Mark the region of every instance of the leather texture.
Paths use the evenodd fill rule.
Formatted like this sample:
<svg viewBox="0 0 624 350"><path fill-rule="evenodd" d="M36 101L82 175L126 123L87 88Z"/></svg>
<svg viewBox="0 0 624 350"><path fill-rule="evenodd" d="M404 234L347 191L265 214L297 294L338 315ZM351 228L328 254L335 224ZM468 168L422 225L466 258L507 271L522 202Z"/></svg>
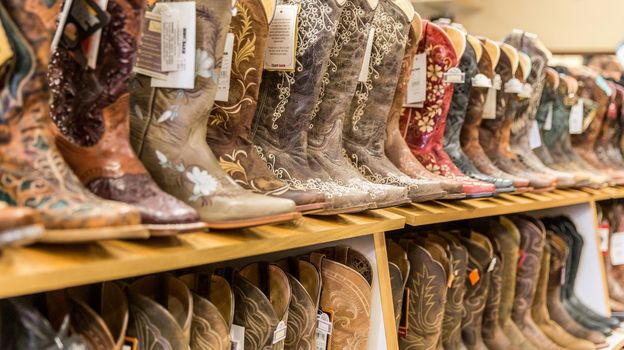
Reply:
<svg viewBox="0 0 624 350"><path fill-rule="evenodd" d="M222 168L206 142L207 125L217 89L215 77L219 76L220 67L212 67L204 71L198 71L195 77L195 88L185 90L150 87L150 78L138 75L131 84L131 141L136 152L158 185L164 190L190 205L198 211L202 220L209 224L225 224L233 222L239 227L256 224L260 221L282 214L293 213L296 204L290 200L264 196L245 190L233 181ZM223 0L214 1L204 0L197 2L197 54L217 62L222 58L227 31L231 16L231 1Z"/></svg>
<svg viewBox="0 0 624 350"><path fill-rule="evenodd" d="M321 192L312 190L306 191L293 189L269 170L256 151L251 140L251 128L258 101L259 88L264 68L264 55L267 45L268 30L270 21L261 2L256 0L241 0L236 3L236 15L232 17L229 32L234 35L230 83L227 101L216 101L209 116L206 140L225 172L241 187L259 193L294 200L298 207L319 209L326 200Z"/></svg>
<svg viewBox="0 0 624 350"><path fill-rule="evenodd" d="M46 75L49 59L49 51L56 24L55 20L61 5L61 1L4 1L0 7L0 20L7 33L15 54L0 93L2 104L0 111L0 198L11 205L32 208L41 213L41 219L47 229L85 229L83 240L89 240L88 228L134 225L140 223L139 211L127 205L101 200L86 190L65 162L55 146L49 126L49 91Z"/></svg>

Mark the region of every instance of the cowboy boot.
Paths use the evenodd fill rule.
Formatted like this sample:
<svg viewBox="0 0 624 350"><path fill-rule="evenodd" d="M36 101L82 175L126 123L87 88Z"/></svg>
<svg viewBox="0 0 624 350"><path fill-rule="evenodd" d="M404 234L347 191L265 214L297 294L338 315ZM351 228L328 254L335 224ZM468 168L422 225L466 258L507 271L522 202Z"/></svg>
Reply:
<svg viewBox="0 0 624 350"><path fill-rule="evenodd" d="M609 103L604 121L595 145L595 152L599 159L608 164L613 168L618 169L624 169L624 159L619 149L616 150L612 148L611 140L614 139L618 131L618 127L619 123L618 118L618 111L621 110L621 102L623 86L618 91L616 84L608 81L607 83L612 92L612 94L609 99Z"/></svg>
<svg viewBox="0 0 624 350"><path fill-rule="evenodd" d="M389 114L386 129L386 133L385 152L388 157L399 170L412 178L424 181L430 181L439 182L441 189L448 193L441 199L457 199L465 197L462 184L458 182L430 172L420 163L412 153L400 131L399 124L406 99L407 91L407 85L409 81L412 69L413 60L418 50L418 44L421 38L422 26L416 19L412 22L401 67L401 72Z"/></svg>
<svg viewBox="0 0 624 350"><path fill-rule="evenodd" d="M288 321L288 312L292 294L287 275L276 265L261 263L254 263L246 266L234 276L233 290L236 298L234 323L241 326L245 327L245 349L258 350L284 350L284 341L286 334L282 334Z"/></svg>
<svg viewBox="0 0 624 350"><path fill-rule="evenodd" d="M345 186L367 191L373 195L378 207L386 206L392 203L404 203L408 192L401 182L384 180L366 173L360 173L361 169L351 166L349 160L345 158L343 150L343 128L349 105L339 101L352 101L358 86L358 78L365 54L367 40L375 12L368 0L348 0L342 12L341 19L329 58L328 66L321 81L320 93L310 120L310 129L308 133L308 153L311 168L325 171L334 180ZM438 198L442 193L437 184L421 182L417 195L412 193L409 199L420 201ZM384 184L399 185L390 187ZM380 185L372 185L370 181ZM378 171L375 167L371 171Z"/></svg>
<svg viewBox="0 0 624 350"><path fill-rule="evenodd" d="M321 190L330 204L322 214L361 211L373 206L368 192L342 186L335 182L321 180L332 177L319 169L313 170L310 166L307 153L308 144L307 137L310 121L320 90L322 77L327 68L327 64L345 0L333 0L326 2L319 2L311 0L288 0L283 4L299 4L298 44L296 52L296 67L294 71L264 71L260 88L258 105L253 122L251 138L256 150L271 171L293 188L301 190Z"/></svg>
<svg viewBox="0 0 624 350"><path fill-rule="evenodd" d="M497 192L514 192L513 183L510 179L497 178L484 174L477 169L472 162L463 151L460 141L460 135L466 116L472 91L477 90L481 90L483 96L486 88L491 86L491 80L484 75L479 73L478 63L481 57L477 58L477 52L474 46L478 45L479 52L482 53L481 44L468 39L468 37L456 28L448 26L442 27L449 33L454 33L466 37L466 46L464 52L459 61L458 67L464 74L464 82L455 84L449 110L447 117L447 124L444 133L443 143L444 149L451 159L461 172L475 179L495 185Z"/></svg>
<svg viewBox="0 0 624 350"><path fill-rule="evenodd" d="M391 282L392 289L393 307L395 318L396 327L398 329L401 319L401 313L403 309L403 299L411 267L406 251L396 242L389 240L387 243L387 252L389 263Z"/></svg>
<svg viewBox="0 0 624 350"><path fill-rule="evenodd" d="M138 156L161 188L190 205L198 211L202 220L212 228L225 229L257 225L295 219L300 216L295 211L295 203L290 200L268 197L244 190L227 175L206 143L208 112L212 108L217 88L214 77L219 76L219 68L196 71L195 89L182 89L152 88L148 77L137 75L133 81L131 100L131 141ZM225 0L212 1L202 0L197 3L197 58L207 57L219 61L223 54L224 42L231 16L231 1Z"/></svg>
<svg viewBox="0 0 624 350"><path fill-rule="evenodd" d="M34 210L27 208L9 208L5 203L0 201L0 248L12 246L16 247L30 244L35 242L43 235L44 229L38 214Z"/></svg>
<svg viewBox="0 0 624 350"><path fill-rule="evenodd" d="M417 159L431 172L459 181L468 197L490 196L494 191L496 187L467 177L458 170L443 150L442 141L447 116L454 85L444 82L444 76L449 70L457 65L457 55L450 38L440 26L424 21L423 26L423 39L419 42L418 53L427 53L428 82L427 87L427 98L422 108L405 108L400 121L400 129L410 149Z"/></svg>
<svg viewBox="0 0 624 350"><path fill-rule="evenodd" d="M512 318L514 322L529 341L535 346L541 349L547 349L560 350L561 348L547 337L533 320L530 308L533 303L535 296L536 286L538 282L540 269L539 269L542 259L543 248L545 241L545 230L541 221L525 216L515 216L511 219L519 229L521 234L520 256L518 262L516 282L516 289L515 300L512 314Z"/></svg>
<svg viewBox="0 0 624 350"><path fill-rule="evenodd" d="M553 163L555 163L554 159L546 145L545 138L546 132L545 128L548 127L548 131L552 129L552 119L547 121L550 112L550 119L552 116L554 103L557 98L557 92L559 85L561 82L559 75L553 68L547 67L546 72L540 103L537 108L535 122L536 120L540 133L540 139L542 144L538 147L533 149L534 152L546 166L552 167ZM548 121L550 125L545 125Z"/></svg>
<svg viewBox="0 0 624 350"><path fill-rule="evenodd" d="M223 102L216 101L209 117L206 140L212 151L219 160L219 164L233 180L243 188L262 194L291 199L296 203L298 211L309 211L321 209L326 205L324 195L320 192L312 190L304 191L293 189L285 182L279 179L270 171L254 149L250 137L253 118L257 107L259 88L264 67L264 52L266 51L269 25L271 18L266 11L274 11L265 7L260 0L241 0L236 3L236 14L232 19L229 32L234 35L233 52L228 100Z"/></svg>
<svg viewBox="0 0 624 350"><path fill-rule="evenodd" d="M336 250L340 262L327 258L321 253L314 253L310 254L310 260L322 274L322 286L320 304L320 310L329 315L333 325L332 333L328 340L331 348L352 350L363 349L367 348L370 326L372 289L369 281L372 273L370 264L363 255L353 250L340 247ZM339 322L343 319L349 319L351 322Z"/></svg>
<svg viewBox="0 0 624 350"><path fill-rule="evenodd" d="M322 285L321 282L321 275L314 264L302 259L290 258L275 263L287 274L292 294L289 306L286 338L284 342L284 350L311 350L316 348L316 343L317 319Z"/></svg>
<svg viewBox="0 0 624 350"><path fill-rule="evenodd" d="M151 349L158 343L162 348L179 349L188 349L190 344L193 313L193 297L187 286L181 281L170 275L154 275L139 279L131 284L127 290L130 314L126 337L136 344L136 350L143 350Z"/></svg>
<svg viewBox="0 0 624 350"><path fill-rule="evenodd" d="M193 301L193 316L191 327L190 350L230 350L232 346L230 336L234 315L234 295L230 284L221 276L199 272L182 275L178 278L191 290Z"/></svg>
<svg viewBox="0 0 624 350"><path fill-rule="evenodd" d="M552 235L550 241L551 251L550 270L548 284L547 306L549 314L553 320L569 333L578 338L588 340L595 344L598 348L603 348L608 345L605 336L599 332L587 328L578 323L575 319L571 317L561 301L561 287L566 264L567 248L564 241L556 235Z"/></svg>
<svg viewBox="0 0 624 350"><path fill-rule="evenodd" d="M495 166L485 153L479 142L479 128L483 119L486 99L488 92L488 88L478 88L474 86L470 91L467 110L465 115L465 119L461 128L460 135L460 143L463 151L473 164L479 171L492 177L512 180L513 184L517 191L526 191L531 188L528 188L529 180L509 174L503 172ZM478 72L491 81L492 89L495 89L495 93L500 90L500 76L495 73L495 68L498 63L500 55L500 49L497 44L490 40L484 38L481 43L477 38L467 35L468 40L475 49L482 51L481 58L478 62Z"/></svg>
<svg viewBox="0 0 624 350"><path fill-rule="evenodd" d="M532 317L543 333L555 343L566 349L581 350L591 350L596 348L594 344L587 340L577 338L567 332L555 322L551 320L548 311L546 304L550 262L550 245L547 241L544 247L544 252L542 258L541 268L536 291L536 295L531 308Z"/></svg>
<svg viewBox="0 0 624 350"><path fill-rule="evenodd" d="M527 171L519 162L510 150L509 142L511 130L517 106L516 96L521 90L522 84L518 78L521 74L518 70L519 63L517 50L506 44L501 44L501 51L500 58L495 70L501 79L503 90L496 93L496 108L495 119L482 120L479 132L479 141L483 149L494 165L506 173L513 174L529 180L529 186L540 191L544 191L553 189L555 178Z"/></svg>
<svg viewBox="0 0 624 350"><path fill-rule="evenodd" d="M3 103L0 109L0 185L0 198L13 206L30 207L38 211L47 230L41 240L51 242L76 242L112 238L145 238L149 233L140 226L140 217L138 211L128 205L101 200L85 189L58 152L49 129L48 85L45 76L47 71L49 50L56 25L56 17L60 9L60 1L34 1L4 1L0 7L0 21L6 33L14 55L9 62L9 69L5 76L1 94Z"/></svg>
<svg viewBox="0 0 624 350"><path fill-rule="evenodd" d="M618 303L624 303L624 287L621 282L624 275L624 269L620 266L612 264L611 257L609 250L611 239L614 233L621 232L624 228L624 207L620 202L616 202L609 206L605 205L598 206L602 209L601 213L604 213L605 219L601 220L609 226L609 239L607 251L602 253L605 261L605 268L608 281L609 295L612 300L614 299ZM624 311L618 308L618 311Z"/></svg>
<svg viewBox="0 0 624 350"><path fill-rule="evenodd" d="M442 324L444 316L444 306L447 295L448 275L447 277L448 259L443 249L435 244L438 248L429 250L426 246L422 246L410 239L404 239L399 242L407 253L411 266L416 267L411 269L406 288L407 304L407 313L403 316L408 318L401 321L407 326L403 335L399 337L399 349L438 349L441 338ZM433 247L433 243L428 244L429 248Z"/></svg>
<svg viewBox="0 0 624 350"><path fill-rule="evenodd" d="M103 198L131 204L140 210L143 224L148 224L153 234L164 234L201 229L205 227L195 210L172 196L161 191L151 178L134 153L129 143L129 104L128 83L137 52L137 39L140 34L144 5L143 1L116 0L108 2L107 11L111 16L111 22L103 28L96 69L85 68L72 57L70 51L60 46L52 55L48 75L52 97L51 113L55 126L53 130L56 137L56 144L64 158L85 186L93 193Z"/></svg>

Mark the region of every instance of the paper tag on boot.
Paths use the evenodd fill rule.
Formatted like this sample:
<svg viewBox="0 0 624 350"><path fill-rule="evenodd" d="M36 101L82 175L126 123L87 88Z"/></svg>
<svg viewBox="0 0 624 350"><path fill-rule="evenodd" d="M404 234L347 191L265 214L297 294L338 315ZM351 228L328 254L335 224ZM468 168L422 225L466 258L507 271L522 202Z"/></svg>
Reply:
<svg viewBox="0 0 624 350"><path fill-rule="evenodd" d="M14 52L8 40L8 37L5 31L3 26L0 23L0 68L13 57L14 53Z"/></svg>
<svg viewBox="0 0 624 350"><path fill-rule="evenodd" d="M531 124L531 128L529 134L529 144L531 148L531 149L535 149L541 147L542 145L541 137L538 124L536 120L533 120Z"/></svg>
<svg viewBox="0 0 624 350"><path fill-rule="evenodd" d="M482 116L482 119L496 119L497 95L497 90L493 87L494 88L489 88L487 93Z"/></svg>
<svg viewBox="0 0 624 350"><path fill-rule="evenodd" d="M609 250L609 234L610 232L608 223L603 223L599 225L598 230L599 237L600 241L600 249L604 257L605 256L606 256Z"/></svg>
<svg viewBox="0 0 624 350"><path fill-rule="evenodd" d="M285 322L284 321L280 321L277 326L275 331L274 331L272 340L272 344L276 344L282 341L286 338L287 330L287 326Z"/></svg>
<svg viewBox="0 0 624 350"><path fill-rule="evenodd" d="M124 339L123 345L122 346L122 350L137 350L138 346L138 339L134 337L127 337L127 335Z"/></svg>
<svg viewBox="0 0 624 350"><path fill-rule="evenodd" d="M424 102L426 98L426 85L427 81L426 76L427 72L426 61L427 56L424 53L415 55L413 60L409 79L407 83L405 106Z"/></svg>
<svg viewBox="0 0 624 350"><path fill-rule="evenodd" d="M465 81L465 73L462 72L460 68L456 67L454 67L450 69L444 74L444 81L445 83L456 84L464 83Z"/></svg>
<svg viewBox="0 0 624 350"><path fill-rule="evenodd" d="M571 108L569 119L569 134L581 134L583 130L583 115L584 109L583 100L579 100L576 105Z"/></svg>
<svg viewBox="0 0 624 350"><path fill-rule="evenodd" d="M166 79L166 75L163 71L162 66L162 57L161 53L162 45L161 39L162 35L162 26L161 15L148 10L144 15L143 29L137 51L137 56L134 69L136 73L159 79Z"/></svg>
<svg viewBox="0 0 624 350"><path fill-rule="evenodd" d="M231 67L233 55L233 51L234 41L235 37L233 33L228 33L226 37L225 48L223 56L217 91L215 101L227 102L229 98L230 83L231 71Z"/></svg>
<svg viewBox="0 0 624 350"><path fill-rule="evenodd" d="M233 324L231 328L230 334L231 344L231 350L244 350L245 346L245 327Z"/></svg>
<svg viewBox="0 0 624 350"><path fill-rule="evenodd" d="M267 43L265 54L264 69L272 71L295 71L296 60L298 16L299 10L299 5L285 5L281 4L276 6L274 17L269 27Z"/></svg>
<svg viewBox="0 0 624 350"><path fill-rule="evenodd" d="M330 344L331 334L333 330L333 312L328 310L319 310L317 317L317 328L315 338L315 346L316 350L326 350L330 349ZM331 332L327 332L328 329Z"/></svg>
<svg viewBox="0 0 624 350"><path fill-rule="evenodd" d="M547 107L547 115L543 126L543 130L548 131L552 129L553 111L553 107L554 109L553 103L549 103Z"/></svg>
<svg viewBox="0 0 624 350"><path fill-rule="evenodd" d="M369 31L365 53L360 72L358 79L358 81L364 83L368 81L369 75L369 70L372 51L374 41L375 33L375 27L370 27Z"/></svg>
<svg viewBox="0 0 624 350"><path fill-rule="evenodd" d="M611 235L610 242L610 246L609 251L612 265L617 266L624 265L624 232L616 232Z"/></svg>

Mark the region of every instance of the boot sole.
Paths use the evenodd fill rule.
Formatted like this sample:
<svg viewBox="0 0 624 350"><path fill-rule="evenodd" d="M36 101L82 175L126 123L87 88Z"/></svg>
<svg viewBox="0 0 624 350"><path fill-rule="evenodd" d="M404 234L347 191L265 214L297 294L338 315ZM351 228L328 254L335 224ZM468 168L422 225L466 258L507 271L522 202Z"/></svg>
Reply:
<svg viewBox="0 0 624 350"><path fill-rule="evenodd" d="M365 211L369 209L373 209L376 207L371 207L370 203L365 205L361 205L353 207L345 208L340 208L334 209L330 208L313 214L313 215L324 216L334 215L341 214L350 214L357 213Z"/></svg>
<svg viewBox="0 0 624 350"><path fill-rule="evenodd" d="M553 190L557 188L554 186L549 186L551 187L535 188L534 188L532 192L536 193L540 193L553 191Z"/></svg>
<svg viewBox="0 0 624 350"><path fill-rule="evenodd" d="M456 194L448 194L439 199L442 200L452 200L463 199L467 198L466 194L464 193L458 193Z"/></svg>
<svg viewBox="0 0 624 350"><path fill-rule="evenodd" d="M411 200L409 199L405 200L403 200L388 202L380 203L376 203L376 205L375 209L380 209L385 208L398 206L405 205L411 203Z"/></svg>
<svg viewBox="0 0 624 350"><path fill-rule="evenodd" d="M414 203L419 203L434 200L447 198L448 194L449 193L443 192L437 192L439 193L434 193L432 194L419 196L415 198L411 198L411 202Z"/></svg>
<svg viewBox="0 0 624 350"><path fill-rule="evenodd" d="M196 232L206 230L208 229L208 225L203 222L195 222L197 223L175 224L146 224L151 236L154 237L160 237L176 235L176 234L181 233Z"/></svg>
<svg viewBox="0 0 624 350"><path fill-rule="evenodd" d="M466 194L466 198L469 199L482 198L495 196L493 195L496 193L492 192L485 192L481 193L474 193Z"/></svg>
<svg viewBox="0 0 624 350"><path fill-rule="evenodd" d="M322 202L320 203L314 203L296 206L295 210L302 213L303 214L311 214L324 210L325 208L328 204L328 202Z"/></svg>
<svg viewBox="0 0 624 350"><path fill-rule="evenodd" d="M44 232L44 226L36 224L34 225L23 226L19 227L5 230L0 233L0 247L16 247L28 245L37 242Z"/></svg>
<svg viewBox="0 0 624 350"><path fill-rule="evenodd" d="M296 220L302 217L301 213L297 212L291 212L287 213L269 216L267 216L251 219L232 220L226 221L207 221L205 222L208 228L218 230L225 230L250 227L264 225Z"/></svg>
<svg viewBox="0 0 624 350"><path fill-rule="evenodd" d="M146 239L150 237L150 233L147 227L143 225L130 225L128 226L114 226L94 228L68 229L64 230L62 229L46 230L42 236L39 242L56 244L77 243L84 243L101 240L124 239Z"/></svg>

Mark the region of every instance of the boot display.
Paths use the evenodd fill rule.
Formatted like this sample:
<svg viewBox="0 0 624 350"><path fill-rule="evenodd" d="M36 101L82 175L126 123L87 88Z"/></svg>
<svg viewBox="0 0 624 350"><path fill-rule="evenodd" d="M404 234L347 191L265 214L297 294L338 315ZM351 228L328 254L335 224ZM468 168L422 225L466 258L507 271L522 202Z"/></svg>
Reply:
<svg viewBox="0 0 624 350"><path fill-rule="evenodd" d="M219 160L219 164L234 181L244 188L259 193L294 200L298 211L304 212L321 209L326 205L324 196L321 192L312 190L306 191L293 189L269 170L256 151L251 140L251 128L258 101L259 88L264 67L264 56L260 54L266 52L269 26L274 9L267 7L257 0L241 0L236 3L236 14L232 19L229 30L234 36L230 84L227 103L216 101L209 116L206 140L211 149Z"/></svg>
<svg viewBox="0 0 624 350"><path fill-rule="evenodd" d="M295 203L291 200L268 197L247 191L234 182L221 168L218 161L206 143L206 132L209 116L207 112L211 110L217 89L216 83L211 77L213 73L218 76L219 68L211 72L197 72L195 79L195 89L187 90L159 88L151 88L148 76L137 75L131 83L131 140L135 151L158 185L167 192L184 201L198 211L201 218L211 228L224 229L257 225L296 219L300 216L295 210ZM224 0L197 2L197 52L217 61L222 58L227 30L231 16L231 1ZM219 18L219 22L214 22L213 18Z"/></svg>

